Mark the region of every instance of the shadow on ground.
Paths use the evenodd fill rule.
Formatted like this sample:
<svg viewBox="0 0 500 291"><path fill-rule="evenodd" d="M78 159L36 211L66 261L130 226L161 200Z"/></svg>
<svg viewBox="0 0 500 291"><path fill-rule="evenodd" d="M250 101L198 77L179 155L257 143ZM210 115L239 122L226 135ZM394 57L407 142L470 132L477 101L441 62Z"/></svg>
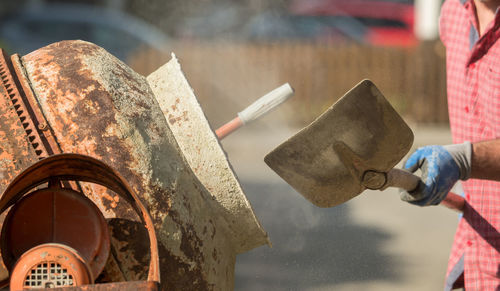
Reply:
<svg viewBox="0 0 500 291"><path fill-rule="evenodd" d="M338 284L376 280L396 281L401 277L400 268L402 264L398 258L383 252L383 245L391 238L390 234L377 228L360 225L352 221L348 204L326 209L316 207L309 203L289 186L283 183L269 184L255 183L251 181L242 181L243 186L258 218L269 235L273 246L272 248L264 246L238 256L236 265L235 290L304 290L327 285L334 286Z"/></svg>

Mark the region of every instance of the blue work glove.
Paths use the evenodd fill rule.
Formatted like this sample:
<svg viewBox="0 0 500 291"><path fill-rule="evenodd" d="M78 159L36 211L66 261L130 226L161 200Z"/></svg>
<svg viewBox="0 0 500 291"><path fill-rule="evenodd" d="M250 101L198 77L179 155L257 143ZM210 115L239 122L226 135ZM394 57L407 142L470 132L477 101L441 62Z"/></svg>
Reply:
<svg viewBox="0 0 500 291"><path fill-rule="evenodd" d="M470 142L460 144L441 146L436 145L419 148L411 155L405 163L404 168L412 172L420 168L422 172L421 181L416 189L410 192L400 190L400 196L402 200L419 206L436 205L440 203L459 179L464 180L469 179L471 168L471 157L472 147Z"/></svg>

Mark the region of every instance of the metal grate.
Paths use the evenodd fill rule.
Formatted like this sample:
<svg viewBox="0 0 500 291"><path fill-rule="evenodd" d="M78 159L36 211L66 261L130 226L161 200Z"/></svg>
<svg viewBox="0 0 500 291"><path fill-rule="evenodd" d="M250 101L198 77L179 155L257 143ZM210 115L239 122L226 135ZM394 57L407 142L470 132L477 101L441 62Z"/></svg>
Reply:
<svg viewBox="0 0 500 291"><path fill-rule="evenodd" d="M74 286L73 276L68 273L67 269L62 267L60 264L53 262L45 262L40 264L39 264L28 273L25 280L24 285L25 288L33 289L46 288L54 288L66 286Z"/></svg>

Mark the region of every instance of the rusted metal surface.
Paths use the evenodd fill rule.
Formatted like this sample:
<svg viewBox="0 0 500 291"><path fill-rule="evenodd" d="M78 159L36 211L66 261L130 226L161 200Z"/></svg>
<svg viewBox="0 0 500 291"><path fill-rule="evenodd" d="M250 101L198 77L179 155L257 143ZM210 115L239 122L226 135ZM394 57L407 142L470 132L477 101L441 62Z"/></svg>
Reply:
<svg viewBox="0 0 500 291"><path fill-rule="evenodd" d="M177 133L173 133L146 79L132 70L101 48L83 41L65 41L48 46L20 58L13 57L12 65L20 81L18 87L25 91L26 104L34 108L31 118L37 122L41 139L46 138L48 147L58 146L61 152L85 154L101 160L122 175L150 211L158 237L158 249L164 290L228 290L233 288L234 267L236 254L267 242L267 238L257 221L237 182L232 182L217 190L211 187L222 187L216 183L208 184L198 178L191 168L176 140ZM109 274L120 273L118 277L130 280L144 280L153 268L148 268L148 256L147 231L140 227L140 219L127 202L116 193L98 185L87 183L81 183L82 190L103 212L110 226L112 250L112 262L117 263ZM234 174L228 165L229 179L235 179ZM26 167L31 161L22 165Z"/></svg>
<svg viewBox="0 0 500 291"><path fill-rule="evenodd" d="M22 92L21 96L26 108L27 108L34 126L36 127L36 132L42 142L40 146L42 151L44 151L51 155L63 153L62 152L52 132L52 131L39 107L28 80L25 76L22 65L21 65L19 56L15 54L11 57L11 61L15 74L12 74L17 83L20 92ZM36 145L33 140L31 145L36 149ZM39 155L42 159L45 156Z"/></svg>
<svg viewBox="0 0 500 291"><path fill-rule="evenodd" d="M5 52L0 47L0 74L2 86L5 91L5 98L9 99L12 106L15 110L28 138L29 142L40 160L50 155L62 153L60 148L51 129L41 111L31 89L18 55L16 54L9 59ZM71 181L68 185L75 189L80 189L81 186Z"/></svg>
<svg viewBox="0 0 500 291"><path fill-rule="evenodd" d="M142 224L147 231L147 238L149 249L150 261L148 265L148 281L160 282L159 262L157 240L152 219L143 204L121 175L109 166L91 157L74 154L61 154L46 158L29 167L16 177L4 192L0 200L0 214L13 205L13 209L9 212L9 216L13 210L16 215L16 210L27 210L23 203L27 198L20 199L35 186L48 182L50 184L60 180L72 180L96 183L104 186L112 190L125 200L139 216ZM98 266L91 261L98 261L100 256L105 256L97 251L102 251L101 246L89 253L83 250L89 246L81 246L85 239L76 242L71 236L64 238L59 237L62 243L66 243L80 251L82 258L91 268L95 277L95 271ZM40 192L69 191L74 194L83 195L71 190L48 186L50 187L30 193L27 197L33 196L38 197ZM68 218L72 222L79 217L87 219L88 215L79 212L77 207L73 205L62 211L73 211L76 217ZM13 235L16 231L24 231L21 229L13 229L9 231L2 231L3 240L8 240L5 236ZM39 199L34 199L33 203L39 203L42 207L45 202ZM76 227L89 222L87 220L71 226ZM60 221L56 226L68 227ZM15 242L23 243L22 238L18 238ZM37 237L43 237L44 233L38 233ZM11 246L9 247L23 248L23 246ZM99 236L95 234L86 234L92 236ZM54 226L46 225L47 229ZM5 223L10 223L8 218ZM26 250L20 249L21 253ZM86 238L91 240L94 238Z"/></svg>
<svg viewBox="0 0 500 291"><path fill-rule="evenodd" d="M0 74L2 81L0 87L0 107L2 111L0 115L0 192L3 192L10 182L15 177L25 168L38 160L37 156L34 149L31 145L25 130L13 105L11 97L13 91L9 92L6 87L5 80L12 79L5 75L9 74L5 61L3 51L0 55ZM0 261L0 281L5 281L8 277L8 273L5 267ZM4 220L4 216L0 216L0 222Z"/></svg>
<svg viewBox="0 0 500 291"><path fill-rule="evenodd" d="M24 94L21 89L16 75L12 74L12 64L3 50L0 50L0 76L2 80L2 85L13 105L24 129L36 153L40 157L47 157L49 154L42 145L42 141L39 134L33 119L30 115Z"/></svg>
<svg viewBox="0 0 500 291"><path fill-rule="evenodd" d="M22 170L38 160L37 156L33 148L29 142L28 138L16 112L13 107L3 86L0 86L0 107L2 111L0 115L0 191L3 191L14 177Z"/></svg>
<svg viewBox="0 0 500 291"><path fill-rule="evenodd" d="M4 51L0 48L0 107L3 111L0 115L0 188L2 192L10 182L21 170L37 160L35 156L43 154L39 148L35 153L35 148L31 146L30 141L38 145L41 144L40 138L33 132L34 125L31 118L27 117L27 111L22 100L21 95L15 82L15 78L11 73L11 67L10 62Z"/></svg>

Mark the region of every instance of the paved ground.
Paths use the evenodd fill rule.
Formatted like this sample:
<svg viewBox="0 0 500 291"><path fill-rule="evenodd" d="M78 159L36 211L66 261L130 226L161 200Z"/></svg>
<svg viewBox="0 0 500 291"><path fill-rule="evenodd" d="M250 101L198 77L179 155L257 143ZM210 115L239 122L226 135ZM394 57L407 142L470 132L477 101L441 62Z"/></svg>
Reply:
<svg viewBox="0 0 500 291"><path fill-rule="evenodd" d="M237 257L235 290L442 290L447 260L457 221L457 214L443 207L420 208L401 202L396 191L392 189L384 192L368 191L343 205L327 209L317 208L303 198L268 168L262 160L266 154L298 129L272 128L259 123L243 129L224 139L223 145L233 166L260 221L269 234L273 247L261 247ZM451 141L448 128L412 127L416 136L415 146L427 144L445 144Z"/></svg>

